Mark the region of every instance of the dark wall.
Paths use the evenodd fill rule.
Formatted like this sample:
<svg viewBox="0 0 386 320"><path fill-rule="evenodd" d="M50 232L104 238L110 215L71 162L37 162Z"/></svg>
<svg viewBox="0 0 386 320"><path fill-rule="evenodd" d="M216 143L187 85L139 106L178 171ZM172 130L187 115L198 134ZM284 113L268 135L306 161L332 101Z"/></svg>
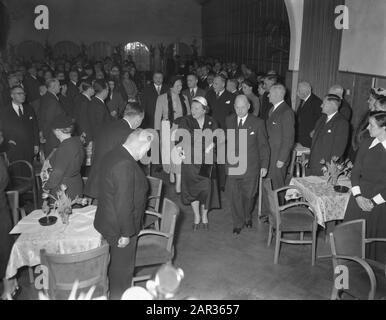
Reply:
<svg viewBox="0 0 386 320"><path fill-rule="evenodd" d="M0 50L2 50L6 48L6 46L9 30L10 19L8 11L6 6L0 1Z"/></svg>
<svg viewBox="0 0 386 320"><path fill-rule="evenodd" d="M12 22L9 41L16 45L26 40L36 40L43 43L47 40L52 44L64 40L70 40L78 44L82 42L89 44L95 41L107 41L114 45L136 41L144 42L146 44L157 44L161 42L167 45L178 40L185 42L190 45L195 37L200 43L201 33L201 6L194 0L61 0L3 0L7 4L12 15ZM34 25L34 7L41 4L47 5L50 11L50 30L35 30Z"/></svg>
<svg viewBox="0 0 386 320"><path fill-rule="evenodd" d="M267 71L273 69L285 76L288 67L288 63L290 43L290 32L287 12L284 0L210 0L203 5L202 14L202 28L203 50L206 55L220 57L227 61L232 60L252 64L260 71Z"/></svg>

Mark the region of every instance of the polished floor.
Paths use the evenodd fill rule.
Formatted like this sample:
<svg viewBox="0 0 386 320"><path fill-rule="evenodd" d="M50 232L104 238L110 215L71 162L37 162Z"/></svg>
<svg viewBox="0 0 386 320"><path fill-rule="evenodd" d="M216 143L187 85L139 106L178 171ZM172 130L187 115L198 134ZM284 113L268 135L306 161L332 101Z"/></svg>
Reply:
<svg viewBox="0 0 386 320"><path fill-rule="evenodd" d="M178 219L175 242L176 246L175 266L182 268L185 275L177 298L182 299L189 297L200 299L230 299L234 300L285 299L314 299L318 300L329 299L331 293L333 272L331 259L318 259L315 266L311 267L311 245L296 245L283 244L278 265L273 264L274 243L267 248L268 224L258 224L255 216L253 228L242 230L241 234L236 236L232 234L232 225L231 214L228 201L223 193L222 197L223 209L214 211L209 213L210 230L192 231L193 214L191 207L183 205L163 174L165 196L178 203L181 209L181 213ZM37 292L28 282L28 273L26 269L20 271L19 283L24 287L19 299L37 299ZM325 254L327 249L324 239L324 233L320 231L318 239L318 255Z"/></svg>

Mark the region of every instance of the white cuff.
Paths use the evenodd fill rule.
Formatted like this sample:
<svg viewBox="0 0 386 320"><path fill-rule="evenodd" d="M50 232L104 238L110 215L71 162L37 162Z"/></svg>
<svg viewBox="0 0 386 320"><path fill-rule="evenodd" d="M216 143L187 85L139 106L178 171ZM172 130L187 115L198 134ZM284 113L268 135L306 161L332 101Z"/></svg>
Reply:
<svg viewBox="0 0 386 320"><path fill-rule="evenodd" d="M361 194L361 191L359 186L353 186L351 190L354 197L359 194Z"/></svg>
<svg viewBox="0 0 386 320"><path fill-rule="evenodd" d="M378 194L374 197L371 199L378 205L382 204L386 202L385 200L380 193Z"/></svg>

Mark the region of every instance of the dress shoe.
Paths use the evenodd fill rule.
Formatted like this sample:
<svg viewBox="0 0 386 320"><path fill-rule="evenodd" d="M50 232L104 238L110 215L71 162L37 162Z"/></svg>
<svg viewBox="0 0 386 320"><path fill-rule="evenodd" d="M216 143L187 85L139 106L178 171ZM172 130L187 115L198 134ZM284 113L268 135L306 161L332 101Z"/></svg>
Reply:
<svg viewBox="0 0 386 320"><path fill-rule="evenodd" d="M246 222L245 225L246 228L252 228L252 221L250 220Z"/></svg>
<svg viewBox="0 0 386 320"><path fill-rule="evenodd" d="M236 235L240 234L241 230L241 228L234 228L233 230L233 234L237 234Z"/></svg>
<svg viewBox="0 0 386 320"><path fill-rule="evenodd" d="M202 223L202 229L205 230L209 230L209 223Z"/></svg>
<svg viewBox="0 0 386 320"><path fill-rule="evenodd" d="M197 223L193 223L192 227L193 231L195 231L199 230L200 226L200 223L196 224Z"/></svg>

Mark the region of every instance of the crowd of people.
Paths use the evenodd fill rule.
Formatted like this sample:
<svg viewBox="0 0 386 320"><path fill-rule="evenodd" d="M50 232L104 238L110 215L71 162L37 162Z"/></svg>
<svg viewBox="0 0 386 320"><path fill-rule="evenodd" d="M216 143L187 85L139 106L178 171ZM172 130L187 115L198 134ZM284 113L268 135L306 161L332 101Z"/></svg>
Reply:
<svg viewBox="0 0 386 320"><path fill-rule="evenodd" d="M277 72L256 73L247 65L213 59L200 59L184 65L166 80L162 72L155 71L148 83L142 81L132 61L119 62L107 57L103 61L61 60L17 65L9 69L0 64L0 125L1 151L5 152L9 161L25 160L31 163L38 157L44 162L43 169L47 177L43 184L43 190L53 193L64 183L70 197L86 197L98 205L94 226L109 243L111 248L110 289L112 296L116 298L131 284L136 237L140 229L148 188L143 167L137 163L145 154L155 152L151 147L156 132L160 137L161 162L151 165L156 172L165 171L183 203L191 206L194 214L192 230L209 230L208 212L213 209L222 207L221 190L228 196L233 223L233 233L238 236L244 228L251 228L259 177L270 177L274 190L285 186L291 174L288 170L294 147L298 145L309 148L310 152L307 174L322 176L321 160L330 161L335 157L354 161L352 197L347 210L346 219L366 218L368 235L377 239L386 236L386 92L383 88L370 89L369 109L358 127L351 128L352 109L345 99L343 86L333 85L322 99L313 94L311 84L304 81L299 83L297 93L301 103L293 109L287 89ZM181 136L172 149L164 136L165 127L176 133L178 128L188 131L192 139L197 131L225 132L223 138L216 136L211 142L204 141L197 150L195 140L186 141ZM237 172L234 162L195 163L196 154L201 158L233 148L235 156L246 162L245 171ZM370 254L378 260L386 258L386 244L373 244ZM0 205L1 219L7 220L3 194L7 180L1 176ZM2 246L0 276L4 275L9 246ZM235 133L235 142L231 143L226 133L231 130ZM267 201L263 201L263 215L267 216L269 209ZM92 165L88 171L84 169L89 161ZM163 161L170 156L171 162Z"/></svg>

